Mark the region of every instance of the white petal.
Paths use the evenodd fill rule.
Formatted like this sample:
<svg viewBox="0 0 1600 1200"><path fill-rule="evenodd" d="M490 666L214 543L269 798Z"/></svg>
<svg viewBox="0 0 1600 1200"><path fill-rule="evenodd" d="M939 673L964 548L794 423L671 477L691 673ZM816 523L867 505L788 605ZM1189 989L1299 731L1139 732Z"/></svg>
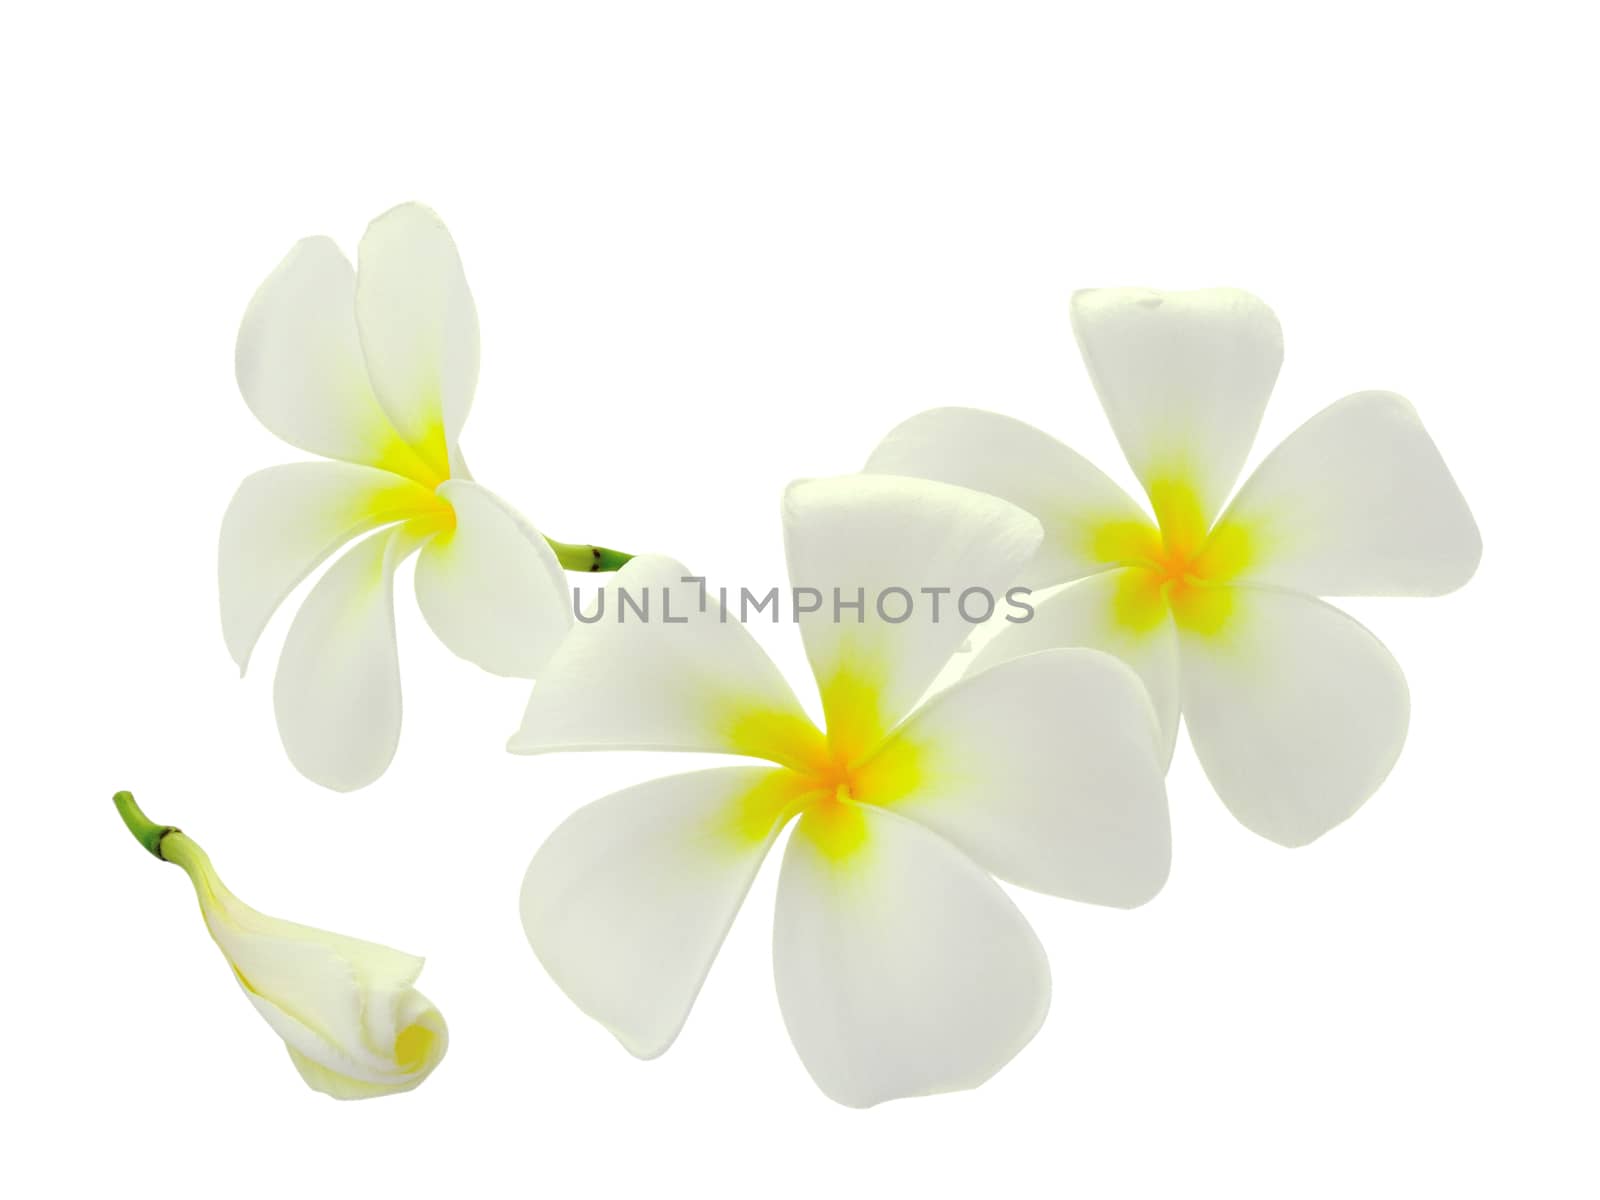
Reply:
<svg viewBox="0 0 1600 1200"><path fill-rule="evenodd" d="M355 309L367 370L378 399L399 432L431 462L443 467L447 451L454 468L456 442L471 405L478 372L479 332L476 311L454 242L438 216L419 204L402 204L371 222L360 244Z"/></svg>
<svg viewBox="0 0 1600 1200"><path fill-rule="evenodd" d="M1114 655L1135 670L1145 686L1159 722L1159 744L1163 767L1170 762L1179 726L1180 706L1177 631L1169 612L1163 607L1151 623L1120 618L1120 598L1136 580L1132 571L1121 569L1080 580L1048 595L1033 598L1031 620L1007 625L978 651L968 671L974 672L1019 656L1058 647L1085 647Z"/></svg>
<svg viewBox="0 0 1600 1200"><path fill-rule="evenodd" d="M1409 720L1409 695L1401 670L1381 643L1359 623L1319 600L1284 591L1239 587L1226 625L1217 634L1203 635L1180 630L1183 711L1194 749L1219 796L1242 823L1263 836L1290 847L1309 843L1353 814L1381 784L1401 752Z"/></svg>
<svg viewBox="0 0 1600 1200"><path fill-rule="evenodd" d="M676 1038L764 856L781 827L798 776L767 767L729 767L661 779L619 792L581 808L556 829L534 857L522 886L521 913L530 944L550 975L580 1009L607 1027L634 1054L647 1059L663 1052Z"/></svg>
<svg viewBox="0 0 1600 1200"><path fill-rule="evenodd" d="M298 1011L327 1012L334 1010L332 987L354 982L365 991L402 992L415 982L424 965L424 959L392 948L269 916L247 906L222 885L207 861L197 885L208 930L227 958L255 989Z"/></svg>
<svg viewBox="0 0 1600 1200"><path fill-rule="evenodd" d="M552 550L541 535L491 493L467 480L450 480L440 486L438 494L454 508L456 526L433 537L420 553L414 578L419 605L433 630L453 652L495 674L534 678L572 624L566 578Z"/></svg>
<svg viewBox="0 0 1600 1200"><path fill-rule="evenodd" d="M886 475L862 475L795 483L785 493L783 512L790 580L796 589L810 588L821 596L818 611L798 616L809 659L820 688L830 736L869 747L915 704L971 631L974 622L961 616L961 606L979 620L1006 607L1005 595L1040 544L1043 533L1038 520L1015 505L986 494L933 481ZM910 616L895 623L910 601ZM842 607L860 601L860 610Z"/></svg>
<svg viewBox="0 0 1600 1200"><path fill-rule="evenodd" d="M252 650L265 625L286 596L330 554L360 533L401 519L433 503L429 490L391 473L353 464L323 462L284 465L258 472L244 479L223 517L219 548L219 585L223 630L228 649L243 674Z"/></svg>
<svg viewBox="0 0 1600 1200"><path fill-rule="evenodd" d="M701 585L681 582L691 573L678 562L659 556L638 556L625 565L606 589L604 611L596 623L576 625L540 672L521 727L507 745L513 753L613 749L700 751L750 755L800 765L820 738L785 680L737 618L737 601L732 601L725 621L715 585L708 585L705 612L700 611ZM648 605L648 619L639 618L636 605Z"/></svg>
<svg viewBox="0 0 1600 1200"><path fill-rule="evenodd" d="M375 399L366 371L355 318L355 274L349 262L331 240L316 236L297 243L257 291L243 317L236 344L236 377L244 400L264 426L284 440L313 453L413 474L420 465Z"/></svg>
<svg viewBox="0 0 1600 1200"><path fill-rule="evenodd" d="M1096 546L1096 533L1109 524L1148 521L1140 507L1092 463L1047 434L1013 418L975 409L943 408L920 413L893 429L873 452L864 471L927 478L977 490L1008 500L1036 516L1044 528L1044 541L1018 582L1040 589L1105 569L1107 558Z"/></svg>
<svg viewBox="0 0 1600 1200"><path fill-rule="evenodd" d="M1346 397L1311 418L1269 455L1241 489L1220 524L1243 539L1245 565L1239 578L1321 595L1439 595L1459 587L1473 574L1481 555L1481 538L1463 497L1412 406L1398 395L1369 391Z"/></svg>
<svg viewBox="0 0 1600 1200"><path fill-rule="evenodd" d="M288 633L275 680L274 697L279 732L291 761L306 778L337 791L350 791L372 782L384 772L397 746L401 717L401 697L393 612L393 573L399 562L417 546L417 540L404 525L368 538L346 553L312 589Z"/></svg>
<svg viewBox="0 0 1600 1200"><path fill-rule="evenodd" d="M1048 963L1038 940L1011 901L986 873L933 832L879 808L850 805L860 840L841 853L819 813L807 813L790 838L780 876L774 935L774 967L779 1001L790 1036L813 1079L832 1100L865 1108L885 1100L977 1087L1005 1065L1033 1037L1047 1012L1050 990Z"/></svg>
<svg viewBox="0 0 1600 1200"><path fill-rule="evenodd" d="M204 851L187 838L175 834L162 843L162 856L184 868L194 883L207 929L248 990L270 997L278 1006L295 1013L322 1036L353 1046L362 1039L361 992L398 993L412 986L423 967L421 958L384 946L268 916L243 902L224 885Z"/></svg>
<svg viewBox="0 0 1600 1200"><path fill-rule="evenodd" d="M1003 662L936 694L894 734L879 754L915 781L908 794L890 803L892 811L927 825L1002 880L1040 891L1093 903L1130 907L1149 901L1165 883L1170 865L1170 829L1155 715L1141 681L1127 666L1106 654L1085 649L1045 650ZM860 769L870 780L876 758Z"/></svg>
<svg viewBox="0 0 1600 1200"><path fill-rule="evenodd" d="M1205 518L1217 513L1243 466L1282 361L1282 334L1276 318L1267 306L1250 294L1230 288L1166 293L1147 289L1119 288L1078 292L1072 301L1072 322L1088 371L1126 456L1154 500L1173 485L1192 490Z"/></svg>

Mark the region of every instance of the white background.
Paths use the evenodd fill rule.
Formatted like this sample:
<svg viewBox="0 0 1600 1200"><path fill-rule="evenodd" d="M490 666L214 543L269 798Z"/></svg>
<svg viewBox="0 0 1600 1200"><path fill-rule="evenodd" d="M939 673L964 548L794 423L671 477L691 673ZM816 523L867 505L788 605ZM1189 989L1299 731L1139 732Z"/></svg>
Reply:
<svg viewBox="0 0 1600 1200"><path fill-rule="evenodd" d="M1567 6L1279 6L739 5L304 8L281 4L11 9L0 32L7 519L3 680L6 721L4 1172L12 1195L542 1195L1593 1196L1597 1167L1595 643L1596 192L1592 40ZM1407 669L1414 717L1400 766L1363 812L1309 849L1279 850L1229 818L1182 741L1170 779L1176 861L1165 893L1131 914L1018 894L1054 961L1054 1010L1037 1040L981 1091L850 1112L816 1091L786 1041L771 985L769 861L677 1046L640 1064L564 1000L526 948L515 905L524 865L554 824L588 798L699 761L641 755L522 759L502 753L527 691L451 658L421 622L405 576L396 592L407 710L400 754L380 783L348 797L321 791L292 772L276 739L270 698L282 613L239 682L215 616L214 543L222 508L248 471L305 457L256 426L232 383L233 334L246 299L294 239L326 231L351 250L370 217L406 198L434 205L458 238L481 315L484 369L464 444L477 476L554 536L668 553L735 584L783 582L776 499L791 477L852 471L893 423L938 403L989 406L1049 429L1131 484L1076 357L1066 319L1069 292L1090 284L1243 285L1276 306L1288 353L1252 462L1319 407L1359 388L1395 389L1416 403L1475 511L1487 550L1475 581L1444 600L1350 602ZM307 1091L205 937L187 882L130 841L109 804L120 786L200 839L238 894L263 910L427 954L423 986L451 1023L450 1055L417 1093L344 1106ZM762 636L802 685L798 640L787 626Z"/></svg>

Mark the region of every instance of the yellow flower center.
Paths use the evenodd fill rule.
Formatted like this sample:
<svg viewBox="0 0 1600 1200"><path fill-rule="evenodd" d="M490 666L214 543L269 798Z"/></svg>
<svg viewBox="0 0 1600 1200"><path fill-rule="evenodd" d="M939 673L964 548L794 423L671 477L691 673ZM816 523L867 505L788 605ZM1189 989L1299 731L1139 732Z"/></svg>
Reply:
<svg viewBox="0 0 1600 1200"><path fill-rule="evenodd" d="M742 837L764 840L775 826L799 815L809 818L802 828L826 856L837 861L849 857L866 842L867 828L860 805L885 806L909 793L919 780L921 752L904 737L885 739L876 688L856 676L840 675L823 689L826 735L806 719L790 715L747 715L736 724L735 739L750 747L752 755L782 762L783 768L741 800L734 824Z"/></svg>
<svg viewBox="0 0 1600 1200"><path fill-rule="evenodd" d="M1130 632L1145 632L1158 626L1169 612L1179 626L1193 633L1215 634L1225 626L1233 606L1233 590L1222 585L1239 574L1248 563L1250 551L1248 533L1234 522L1209 527L1193 487L1177 481L1153 484L1149 489L1157 520L1155 526L1146 521L1108 521L1095 531L1094 546L1098 558L1125 567L1114 601L1116 623Z"/></svg>
<svg viewBox="0 0 1600 1200"><path fill-rule="evenodd" d="M426 487L409 480L396 480L392 486L382 487L369 494L361 513L369 527L405 522L411 532L419 537L431 533L447 533L455 528L456 517L454 507L433 487Z"/></svg>
<svg viewBox="0 0 1600 1200"><path fill-rule="evenodd" d="M380 488L370 496L368 516L373 525L406 521L414 534L448 533L454 529L456 520L454 508L437 490L451 479L451 474L442 425L435 436L419 447L405 440L390 427L386 446L374 465L399 477L391 486Z"/></svg>
<svg viewBox="0 0 1600 1200"><path fill-rule="evenodd" d="M431 421L417 441L408 440L389 421L383 421L383 431L375 435L379 444L374 465L414 481L431 491L451 477L449 447L442 419ZM433 404L437 411L437 397Z"/></svg>
<svg viewBox="0 0 1600 1200"><path fill-rule="evenodd" d="M408 482L378 491L372 501L372 515L380 524L397 520L414 522L414 531L420 534L454 529L454 509L438 492L438 488L452 477L448 447L442 422L432 425L420 441L412 443L386 421L382 432L376 435L380 445L371 464Z"/></svg>

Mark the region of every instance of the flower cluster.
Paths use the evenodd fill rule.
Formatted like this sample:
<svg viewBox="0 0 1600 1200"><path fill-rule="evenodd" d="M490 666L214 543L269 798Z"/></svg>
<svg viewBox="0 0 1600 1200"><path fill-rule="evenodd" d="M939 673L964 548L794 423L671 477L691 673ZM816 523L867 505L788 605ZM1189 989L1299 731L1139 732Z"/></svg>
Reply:
<svg viewBox="0 0 1600 1200"><path fill-rule="evenodd" d="M738 763L646 782L579 807L551 834L526 871L520 913L533 950L562 991L636 1055L653 1058L675 1041L756 873L784 835L772 945L779 1006L796 1052L825 1095L851 1106L981 1085L1029 1042L1049 1008L1050 970L1038 940L998 882L1101 906L1137 907L1162 889L1171 860L1165 777L1181 719L1215 791L1245 826L1282 845L1304 845L1351 816L1383 782L1405 741L1410 700L1400 668L1372 634L1319 596L1443 594L1471 577L1481 550L1472 516L1415 412L1397 395L1367 391L1333 403L1290 436L1235 490L1283 356L1278 320L1246 292L1087 291L1073 298L1072 321L1092 383L1149 504L1141 505L1068 447L1010 417L965 408L927 411L890 432L858 475L793 483L782 498L790 622L799 628L817 691L808 710L744 626L751 609L777 623L779 590L732 593L670 559L552 542L468 475L458 442L477 380L477 319L453 241L432 212L407 204L372 222L354 268L326 238L300 242L253 298L238 336L237 381L252 412L282 439L331 461L270 468L244 480L223 520L219 569L225 642L242 671L270 615L327 557L359 537L311 589L288 632L275 683L278 728L293 765L320 785L348 791L377 779L395 754L401 711L391 592L397 566L415 553L418 605L445 645L488 671L537 680L511 752L650 750L725 754ZM311 1087L347 1099L415 1088L445 1053L445 1024L414 986L421 959L256 914L226 891L198 845L148 821L122 792L117 807L148 850L190 873L211 935ZM570 612L563 570L618 570L612 607ZM976 623L993 635L960 653Z"/></svg>

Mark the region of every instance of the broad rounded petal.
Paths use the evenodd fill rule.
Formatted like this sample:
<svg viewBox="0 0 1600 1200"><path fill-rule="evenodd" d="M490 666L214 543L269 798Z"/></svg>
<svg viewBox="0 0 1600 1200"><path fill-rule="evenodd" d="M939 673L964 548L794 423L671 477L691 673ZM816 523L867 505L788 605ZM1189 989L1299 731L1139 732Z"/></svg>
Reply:
<svg viewBox="0 0 1600 1200"><path fill-rule="evenodd" d="M455 445L471 403L478 373L479 331L476 311L455 244L437 214L419 204L402 204L371 222L360 244L355 311L368 374L380 403L399 432L435 467L454 466Z"/></svg>
<svg viewBox="0 0 1600 1200"><path fill-rule="evenodd" d="M1409 722L1409 694L1401 669L1383 645L1358 622L1316 599L1285 591L1237 587L1226 626L1210 635L1180 631L1183 711L1195 752L1220 797L1244 825L1268 839L1290 847L1309 843L1353 814L1382 783L1400 754Z"/></svg>
<svg viewBox="0 0 1600 1200"><path fill-rule="evenodd" d="M1059 647L1084 647L1114 655L1133 669L1143 682L1158 719L1160 755L1163 767L1170 763L1179 726L1180 704L1177 631L1168 609L1129 602L1129 598L1142 596L1135 573L1125 568L1087 578L1031 601L1032 615L1028 620L1007 624L974 655L969 674L1020 656Z"/></svg>
<svg viewBox="0 0 1600 1200"><path fill-rule="evenodd" d="M1281 364L1283 335L1274 313L1255 296L1231 288L1169 293L1135 287L1078 292L1072 299L1072 323L1087 369L1126 456L1159 509L1172 489L1193 495L1204 517L1214 516L1226 498L1244 464Z"/></svg>
<svg viewBox="0 0 1600 1200"><path fill-rule="evenodd" d="M297 243L255 294L243 317L236 344L236 377L244 400L264 426L288 443L323 456L388 468L410 474L417 463L375 398L367 376L355 317L355 274L348 260L330 239L315 236Z"/></svg>
<svg viewBox="0 0 1600 1200"><path fill-rule="evenodd" d="M1148 521L1140 507L1092 463L1046 433L1013 418L976 409L942 408L921 413L893 429L873 452L864 471L933 479L991 494L1014 503L1040 519L1045 539L1019 579L1020 583L1039 589L1104 570L1109 558L1098 536L1106 527Z"/></svg>
<svg viewBox="0 0 1600 1200"><path fill-rule="evenodd" d="M1151 899L1165 883L1170 865L1170 829L1155 715L1143 686L1133 671L1110 655L1086 649L1056 649L1015 658L968 677L928 700L859 771L870 782L877 762L888 765L910 784L906 795L889 802L893 811L928 826L999 878L1027 888L1093 903L1132 908Z"/></svg>
<svg viewBox="0 0 1600 1200"><path fill-rule="evenodd" d="M776 667L730 610L725 615L715 586L696 581L682 564L660 556L638 556L626 564L601 593L602 607L575 626L541 670L521 727L507 745L513 753L616 749L722 752L768 758L786 765L807 766L816 756L821 738Z"/></svg>
<svg viewBox="0 0 1600 1200"><path fill-rule="evenodd" d="M243 674L254 646L269 619L289 593L334 551L359 534L405 517L434 503L430 491L392 473L358 465L325 462L282 465L257 472L243 480L224 515L219 544L219 587L224 637L230 653Z"/></svg>
<svg viewBox="0 0 1600 1200"><path fill-rule="evenodd" d="M291 761L306 778L337 791L350 791L374 781L385 771L397 747L401 718L401 696L393 611L393 575L398 563L418 545L418 539L405 525L367 538L334 564L308 595L288 633L275 679L274 699L280 736Z"/></svg>
<svg viewBox="0 0 1600 1200"><path fill-rule="evenodd" d="M817 603L807 615L794 605L810 662L820 688L830 739L866 750L915 704L975 625L1006 606L1006 594L1042 541L1040 521L1012 503L976 491L934 481L887 475L860 475L795 483L786 491L783 510L790 583Z"/></svg>
<svg viewBox="0 0 1600 1200"><path fill-rule="evenodd" d="M790 772L766 767L729 767L670 777L623 790L580 809L559 826L535 855L523 883L521 917L532 948L554 980L581 1010L607 1027L631 1053L647 1059L660 1054L675 1040L747 891L803 782Z"/></svg>
<svg viewBox="0 0 1600 1200"><path fill-rule="evenodd" d="M1346 397L1311 418L1269 455L1243 486L1219 524L1218 533L1235 539L1244 565L1239 579L1323 595L1439 595L1461 587L1474 572L1481 556L1481 538L1465 501L1412 405L1395 394L1371 391Z"/></svg>
<svg viewBox="0 0 1600 1200"><path fill-rule="evenodd" d="M441 485L438 494L454 508L455 527L438 534L422 548L416 568L415 583L420 608L435 633L453 652L493 673L533 679L573 624L565 575L545 539L498 498L474 483L454 479Z"/></svg>
<svg viewBox="0 0 1600 1200"><path fill-rule="evenodd" d="M913 822L871 806L841 805L841 813L811 812L801 819L786 848L778 890L774 937L774 969L780 1006L792 1041L809 1073L830 1099L863 1108L890 1099L972 1088L984 1083L1027 1044L1044 1020L1051 994L1048 964L1038 940L1012 902L984 871L937 835Z"/></svg>

